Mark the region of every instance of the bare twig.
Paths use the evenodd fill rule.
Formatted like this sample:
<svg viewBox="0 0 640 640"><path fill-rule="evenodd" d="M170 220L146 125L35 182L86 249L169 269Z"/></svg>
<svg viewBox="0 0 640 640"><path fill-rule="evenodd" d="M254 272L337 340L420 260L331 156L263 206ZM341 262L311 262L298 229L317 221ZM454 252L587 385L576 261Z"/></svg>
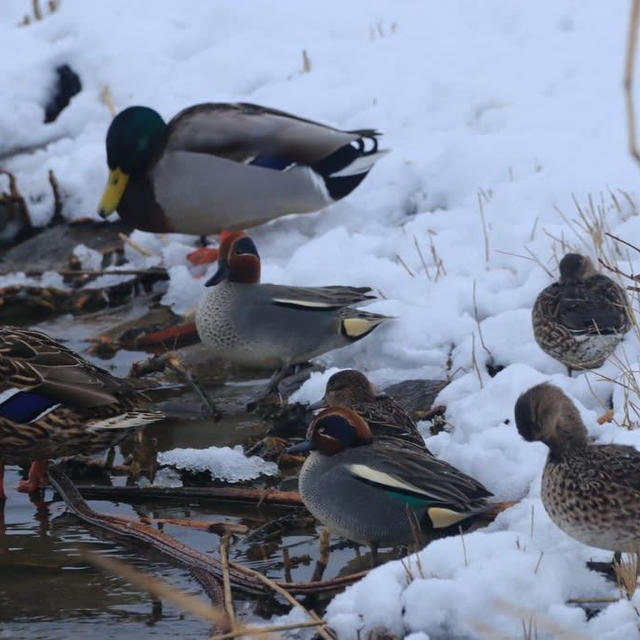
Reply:
<svg viewBox="0 0 640 640"><path fill-rule="evenodd" d="M459 526L459 532L462 545L464 561L465 568L466 567L468 566L468 560L466 547L463 532L463 530L461 526Z"/></svg>
<svg viewBox="0 0 640 640"><path fill-rule="evenodd" d="M307 52L304 48L302 52L303 62L303 66L302 73L308 73L310 72L312 68L312 64Z"/></svg>
<svg viewBox="0 0 640 640"><path fill-rule="evenodd" d="M497 609L505 614L512 616L519 619L534 617L538 627L557 638L563 638L563 640L587 640L587 637L561 625L548 616L519 606L501 599L497 599L494 603Z"/></svg>
<svg viewBox="0 0 640 640"><path fill-rule="evenodd" d="M118 236L122 241L130 246L141 254L148 257L153 257L155 254L131 239L128 235L119 231Z"/></svg>
<svg viewBox="0 0 640 640"><path fill-rule="evenodd" d="M159 599L164 599L171 602L182 610L190 613L200 618L215 624L226 624L227 620L224 611L219 607L213 606L170 585L159 578L143 573L121 561L112 557L108 557L87 551L82 554L85 559L93 565L123 578L133 585L149 593Z"/></svg>
<svg viewBox="0 0 640 640"><path fill-rule="evenodd" d="M473 305L474 317L478 329L478 333L481 344L482 347L492 361L494 359L492 353L485 344L480 323L478 312L476 294L476 281L474 278L473 285Z"/></svg>
<svg viewBox="0 0 640 640"><path fill-rule="evenodd" d="M116 111L113 100L112 95L110 88L108 84L101 85L100 98L107 108L111 116L113 117L116 115Z"/></svg>
<svg viewBox="0 0 640 640"><path fill-rule="evenodd" d="M471 338L472 336L472 345L471 349L472 361L472 365L477 375L479 381L480 389L482 389L484 385L483 384L482 374L477 360L475 349L475 332L473 332Z"/></svg>
<svg viewBox="0 0 640 640"><path fill-rule="evenodd" d="M220 552L223 576L223 581L224 603L225 609L229 623L230 631L234 632L236 628L235 614L233 604L233 599L231 591L231 584L229 572L229 559L228 555L229 551L229 534L224 534L221 539L220 546Z"/></svg>
<svg viewBox="0 0 640 640"><path fill-rule="evenodd" d="M253 578L258 580L271 589L280 595L292 605L300 609L315 622L322 624L322 620L317 615L314 611L308 609L301 603L284 587L273 581L263 574L243 565L232 562L229 565L241 573L245 573ZM334 640L334 636L322 627L318 627L318 635L327 640Z"/></svg>
<svg viewBox="0 0 640 640"><path fill-rule="evenodd" d="M485 256L485 262L488 263L489 261L489 237L485 218L483 202L483 191L479 190L477 196L478 201L478 205L482 226L484 238Z"/></svg>
<svg viewBox="0 0 640 640"><path fill-rule="evenodd" d="M62 210L62 201L59 189L59 185L54 173L52 169L49 169L48 175L48 179L52 189L54 200L54 211L52 221L56 222L64 220L63 219L61 214Z"/></svg>
<svg viewBox="0 0 640 640"><path fill-rule="evenodd" d="M399 254L396 254L396 257L400 264L404 267L407 272L411 277L415 277L415 275L412 271L400 256Z"/></svg>
<svg viewBox="0 0 640 640"><path fill-rule="evenodd" d="M417 237L413 234L413 240L424 270L426 275L429 280L431 280L429 270L418 242Z"/></svg>
<svg viewBox="0 0 640 640"><path fill-rule="evenodd" d="M177 356L173 355L167 358L167 364L170 367L184 377L184 378L200 398L207 409L211 418L215 421L220 419L221 415L216 406L206 393L192 373L181 361Z"/></svg>

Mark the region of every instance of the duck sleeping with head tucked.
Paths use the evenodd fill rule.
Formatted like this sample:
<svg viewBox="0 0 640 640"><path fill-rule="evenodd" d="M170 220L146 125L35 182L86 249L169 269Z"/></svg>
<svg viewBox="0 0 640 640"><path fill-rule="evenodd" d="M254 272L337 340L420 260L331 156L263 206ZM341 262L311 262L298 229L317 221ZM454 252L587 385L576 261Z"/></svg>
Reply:
<svg viewBox="0 0 640 640"><path fill-rule="evenodd" d="M518 398L515 407L516 426L521 436L528 441L540 441L547 445L549 452L542 478L542 502L552 521L567 534L587 545L611 550L615 552L638 551L640 547L640 452L631 446L612 444L596 444L589 442L586 428L574 403L557 387L547 383L532 387Z"/></svg>
<svg viewBox="0 0 640 640"><path fill-rule="evenodd" d="M89 363L80 356L41 332L5 325L0 328L0 500L5 498L2 481L4 464L23 464L32 461L28 480L21 483L18 488L23 491L35 491L43 482L47 459L80 454L90 454L111 447L134 430L164 417L161 412L144 409L147 401L143 394L129 381L115 377L106 371Z"/></svg>
<svg viewBox="0 0 640 640"><path fill-rule="evenodd" d="M257 249L252 239L242 232L230 232L222 235L217 273L208 281L196 313L196 326L201 339L216 355L243 366L276 370L267 392L276 391L278 384L291 367L334 349L340 348L364 338L389 317L356 309L351 306L375 297L368 294L371 288L346 286L302 287L260 283L260 260Z"/></svg>
<svg viewBox="0 0 640 640"><path fill-rule="evenodd" d="M138 229L154 232L176 232L204 236L225 230L252 227L287 214L317 211L346 196L357 187L384 152L378 149L378 132L371 130L343 131L281 111L246 103L203 103L184 109L167 123L151 108L140 106L129 107L115 117L108 130L106 141L109 178L98 211L104 218L117 210L123 222Z"/></svg>
<svg viewBox="0 0 640 640"><path fill-rule="evenodd" d="M598 272L589 257L574 253L564 255L559 265L560 279L546 288L538 295L532 310L532 320L535 339L545 352L565 365L570 376L573 369L588 369L600 367L612 353L631 327L629 303L624 289L610 278Z"/></svg>

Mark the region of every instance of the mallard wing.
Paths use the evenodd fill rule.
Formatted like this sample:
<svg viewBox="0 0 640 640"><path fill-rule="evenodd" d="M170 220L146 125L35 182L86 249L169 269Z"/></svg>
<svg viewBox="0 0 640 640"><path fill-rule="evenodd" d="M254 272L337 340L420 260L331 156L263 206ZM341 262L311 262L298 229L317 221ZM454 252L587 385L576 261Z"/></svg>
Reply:
<svg viewBox="0 0 640 640"><path fill-rule="evenodd" d="M624 333L630 329L630 323L628 313L628 301L624 290L616 283L606 276L599 274L576 286L565 287L558 301L556 315L559 321L573 334L606 335L614 333Z"/></svg>
<svg viewBox="0 0 640 640"><path fill-rule="evenodd" d="M370 141L371 152L377 152L377 132L373 130L343 131L281 111L247 103L206 103L192 106L180 112L170 121L166 146L167 150L178 150L210 154L238 162L282 170L293 164L312 165L350 143L365 139Z"/></svg>
<svg viewBox="0 0 640 640"><path fill-rule="evenodd" d="M348 465L348 471L355 479L383 490L412 505L443 509L460 514L469 514L486 509L486 499L493 495L479 482L447 463L424 453L410 449L399 451L394 454L383 446L367 445L368 462Z"/></svg>
<svg viewBox="0 0 640 640"><path fill-rule="evenodd" d="M119 402L122 395L128 395L136 390L126 381L116 378L106 371L89 363L80 356L41 332L15 327L5 326L0 328L0 391L5 393L14 389L34 392L60 403L68 403L77 407L92 407Z"/></svg>

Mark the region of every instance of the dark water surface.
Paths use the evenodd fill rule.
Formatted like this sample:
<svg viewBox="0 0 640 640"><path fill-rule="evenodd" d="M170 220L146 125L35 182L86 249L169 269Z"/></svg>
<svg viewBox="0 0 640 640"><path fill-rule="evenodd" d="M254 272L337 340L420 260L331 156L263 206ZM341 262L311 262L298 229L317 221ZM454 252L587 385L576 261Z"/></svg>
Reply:
<svg viewBox="0 0 640 640"><path fill-rule="evenodd" d="M14 488L21 476L19 467L6 467L5 486L8 497L0 524L0 640L136 638L205 638L209 636L209 625L163 602L159 612L148 594L130 585L123 579L103 572L87 564L81 553L87 550L119 558L141 570L164 578L171 584L208 601L200 586L184 568L151 549L120 541L97 529L91 529L67 511L59 497L49 487L38 500L16 492ZM181 447L231 446L259 438L267 432L269 424L252 415L237 411L216 423L201 417L171 418L145 429L144 442L153 442L153 449L160 451ZM231 559L261 571L275 579L284 579L282 548L286 546L293 561L291 572L294 581L310 581L319 554L318 525L312 524L303 529L288 529L283 537L279 535L245 541L243 535L233 536L230 549ZM252 530L280 516L295 513L305 515L302 509L270 508L224 503L155 503L131 505L106 501L91 501L91 507L97 511L128 516L150 515L159 518L185 518L242 523ZM362 548L363 556L337 539L332 539L332 551L324 578L369 567L368 553ZM275 600L254 601L236 593L235 606L238 617L247 621L266 622L274 615L286 613L288 607ZM86 354L86 339L100 329L100 322L76 326L68 321L41 327L53 336L68 340L67 345ZM181 541L217 557L220 539L218 535L183 527L165 526L164 531ZM227 385L211 390L213 399L224 398L235 406L242 406L246 395L255 392L255 386ZM126 375L131 361L144 356L121 351L112 362L95 361L121 375ZM295 476L281 479L256 480L253 485L296 489ZM117 463L133 447L130 440L118 448ZM125 484L126 477L105 477L102 481ZM197 399L189 397L187 404L197 409Z"/></svg>

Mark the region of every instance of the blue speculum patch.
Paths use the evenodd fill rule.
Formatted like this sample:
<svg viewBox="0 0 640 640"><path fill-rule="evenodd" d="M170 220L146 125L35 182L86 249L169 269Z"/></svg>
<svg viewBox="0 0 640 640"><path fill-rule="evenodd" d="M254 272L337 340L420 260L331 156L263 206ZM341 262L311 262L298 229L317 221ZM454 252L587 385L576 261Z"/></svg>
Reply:
<svg viewBox="0 0 640 640"><path fill-rule="evenodd" d="M19 391L0 404L0 417L21 423L28 423L34 420L44 412L59 403L33 392L25 391Z"/></svg>

